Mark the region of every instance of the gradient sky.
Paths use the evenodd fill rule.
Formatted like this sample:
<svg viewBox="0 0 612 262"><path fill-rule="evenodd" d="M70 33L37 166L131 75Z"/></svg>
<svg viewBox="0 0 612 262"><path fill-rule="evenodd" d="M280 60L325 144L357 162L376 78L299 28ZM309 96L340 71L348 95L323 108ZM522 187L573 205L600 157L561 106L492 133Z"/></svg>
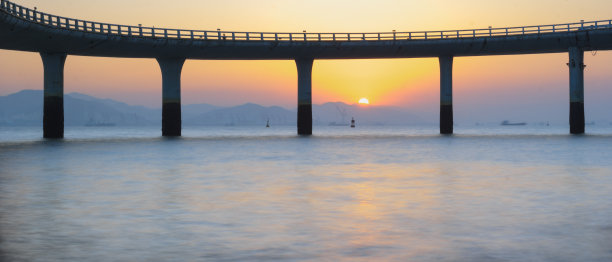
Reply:
<svg viewBox="0 0 612 262"><path fill-rule="evenodd" d="M612 0L577 1L559 0L530 1L438 0L423 1L391 0L364 1L360 0L230 0L220 1L198 0L87 0L14 0L19 4L57 15L110 23L192 29L282 32L364 32L462 29L547 24L612 19ZM496 119L518 119L526 115L533 119L566 121L569 103L567 53L558 54L454 58L454 102L457 120L492 121ZM437 58L426 59L316 60L313 71L313 103L336 101L355 103L362 97L368 97L373 105L389 105L405 107L426 115L435 116L439 107L439 74ZM295 108L297 99L297 75L294 61L207 61L187 60L182 77L182 98L184 104L205 103L227 106L249 102ZM161 107L161 72L153 59L132 59L98 58L69 56L65 72L65 93L78 92L105 98L111 98L132 104ZM612 122L612 78L612 52L585 53L585 96L587 119ZM42 89L42 63L38 54L0 50L0 96L26 89Z"/></svg>

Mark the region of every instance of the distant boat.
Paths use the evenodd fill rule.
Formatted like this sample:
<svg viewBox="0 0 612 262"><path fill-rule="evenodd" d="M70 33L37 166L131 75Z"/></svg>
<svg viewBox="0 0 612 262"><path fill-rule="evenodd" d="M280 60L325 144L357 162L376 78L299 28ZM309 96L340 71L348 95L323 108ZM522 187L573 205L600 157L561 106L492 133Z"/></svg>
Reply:
<svg viewBox="0 0 612 262"><path fill-rule="evenodd" d="M522 122L509 122L508 120L504 120L501 124L503 126L523 126L527 124L528 123Z"/></svg>
<svg viewBox="0 0 612 262"><path fill-rule="evenodd" d="M355 122L354 118L352 118L351 123L351 128L355 128Z"/></svg>

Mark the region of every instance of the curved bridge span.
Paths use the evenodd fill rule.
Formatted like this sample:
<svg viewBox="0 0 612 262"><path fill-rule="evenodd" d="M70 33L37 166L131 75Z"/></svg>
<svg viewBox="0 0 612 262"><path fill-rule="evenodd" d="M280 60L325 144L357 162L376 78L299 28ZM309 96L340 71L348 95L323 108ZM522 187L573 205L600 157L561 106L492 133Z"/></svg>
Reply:
<svg viewBox="0 0 612 262"><path fill-rule="evenodd" d="M311 72L314 59L352 59L438 57L440 62L441 90L440 133L453 134L452 91L452 65L454 56L508 55L569 52L570 86L570 132L574 134L584 133L584 97L583 56L585 51L612 49L612 20L533 26L442 31L351 33L284 33L209 31L144 27L95 22L58 16L27 8L6 0L0 0L0 49L40 52L44 66L44 138L63 138L63 68L67 55L137 58L155 58L161 66L163 83L162 132L164 136L181 136L180 77L183 64L186 59L210 59L243 60L290 59L296 61L298 72L298 134L312 134Z"/></svg>

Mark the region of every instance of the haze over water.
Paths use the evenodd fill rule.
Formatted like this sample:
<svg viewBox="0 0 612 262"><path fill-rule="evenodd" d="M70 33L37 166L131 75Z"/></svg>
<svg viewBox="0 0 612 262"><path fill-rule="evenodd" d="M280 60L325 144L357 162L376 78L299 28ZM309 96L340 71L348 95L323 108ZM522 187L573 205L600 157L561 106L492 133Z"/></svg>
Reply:
<svg viewBox="0 0 612 262"><path fill-rule="evenodd" d="M185 128L184 137L175 139L159 138L159 128L67 128L65 141L42 140L39 128L0 128L0 260L17 261L362 261L612 261L612 160L612 126L587 126L587 136L569 136L566 127L531 126L521 127L456 127L456 136L439 136L436 127L315 127L313 137L295 137L295 127L229 127Z"/></svg>

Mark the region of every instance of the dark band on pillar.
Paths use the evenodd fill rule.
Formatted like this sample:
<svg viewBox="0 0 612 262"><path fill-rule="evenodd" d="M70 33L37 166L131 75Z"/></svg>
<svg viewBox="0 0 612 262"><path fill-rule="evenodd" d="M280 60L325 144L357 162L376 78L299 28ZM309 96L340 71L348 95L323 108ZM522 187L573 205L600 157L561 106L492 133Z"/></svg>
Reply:
<svg viewBox="0 0 612 262"><path fill-rule="evenodd" d="M308 135L312 134L312 105L310 104L304 104L302 105L298 105L298 134L303 135Z"/></svg>
<svg viewBox="0 0 612 262"><path fill-rule="evenodd" d="M162 107L162 136L181 136L181 128L182 124L181 117L181 106L180 102L168 102L164 101Z"/></svg>
<svg viewBox="0 0 612 262"><path fill-rule="evenodd" d="M448 105L441 105L440 108L440 133L443 134L453 134L453 109L452 104Z"/></svg>
<svg viewBox="0 0 612 262"><path fill-rule="evenodd" d="M581 134L585 133L585 120L584 107L584 103L578 102L570 102L570 133L573 134Z"/></svg>
<svg viewBox="0 0 612 262"><path fill-rule="evenodd" d="M64 108L63 97L55 96L44 96L43 123L43 138L64 138Z"/></svg>

